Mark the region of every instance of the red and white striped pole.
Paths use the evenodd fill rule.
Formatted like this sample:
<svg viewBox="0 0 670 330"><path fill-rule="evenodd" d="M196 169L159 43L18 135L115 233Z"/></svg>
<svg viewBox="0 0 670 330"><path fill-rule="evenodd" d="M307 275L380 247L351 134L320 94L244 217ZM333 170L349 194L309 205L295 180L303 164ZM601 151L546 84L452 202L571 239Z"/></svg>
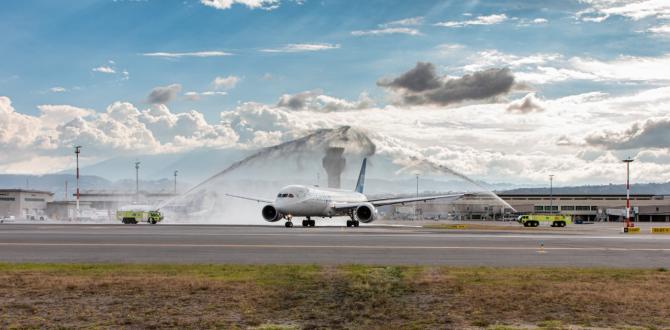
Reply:
<svg viewBox="0 0 670 330"><path fill-rule="evenodd" d="M627 175L626 188L627 192L626 205L626 221L625 228L634 227L634 225L631 221L630 216L630 163L634 161L633 160L629 158L622 161L626 163L627 169Z"/></svg>

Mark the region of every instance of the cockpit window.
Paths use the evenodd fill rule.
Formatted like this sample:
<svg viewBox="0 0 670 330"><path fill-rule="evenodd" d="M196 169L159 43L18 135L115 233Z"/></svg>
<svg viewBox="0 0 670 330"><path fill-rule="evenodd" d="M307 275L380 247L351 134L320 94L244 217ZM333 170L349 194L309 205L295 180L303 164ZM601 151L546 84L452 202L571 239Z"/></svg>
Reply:
<svg viewBox="0 0 670 330"><path fill-rule="evenodd" d="M289 199L290 198L294 198L294 195L292 194L288 194Z"/></svg>

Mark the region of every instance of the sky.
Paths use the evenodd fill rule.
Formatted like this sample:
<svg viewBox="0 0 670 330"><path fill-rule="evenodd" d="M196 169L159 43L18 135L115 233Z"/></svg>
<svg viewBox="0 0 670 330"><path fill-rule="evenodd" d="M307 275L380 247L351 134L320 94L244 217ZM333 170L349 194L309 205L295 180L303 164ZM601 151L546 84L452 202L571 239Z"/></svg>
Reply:
<svg viewBox="0 0 670 330"><path fill-rule="evenodd" d="M368 131L381 152L400 159L421 156L472 177L494 183L538 184L554 173L556 185L621 183L625 176L622 158L634 157L632 177L635 182L665 182L670 180L670 0L478 1L189 0L30 0L0 2L0 173L52 173L73 167L72 145L85 145L84 165L116 157L184 153L205 148L254 150L299 137L318 129L348 125Z"/></svg>

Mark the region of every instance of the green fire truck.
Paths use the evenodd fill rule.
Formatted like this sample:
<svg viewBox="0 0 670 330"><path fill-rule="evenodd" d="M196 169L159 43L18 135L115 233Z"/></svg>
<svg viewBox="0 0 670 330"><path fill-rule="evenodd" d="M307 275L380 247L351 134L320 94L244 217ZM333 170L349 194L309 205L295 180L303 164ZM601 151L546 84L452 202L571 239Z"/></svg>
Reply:
<svg viewBox="0 0 670 330"><path fill-rule="evenodd" d="M116 212L116 218L124 224L136 224L140 222L146 222L151 224L155 224L163 220L163 214L158 210L143 210L139 208L121 209Z"/></svg>
<svg viewBox="0 0 670 330"><path fill-rule="evenodd" d="M526 227L538 227L542 221L543 222L550 223L552 227L564 227L568 224L572 224L571 216L567 215L555 214L526 214L518 217L517 221L522 224Z"/></svg>

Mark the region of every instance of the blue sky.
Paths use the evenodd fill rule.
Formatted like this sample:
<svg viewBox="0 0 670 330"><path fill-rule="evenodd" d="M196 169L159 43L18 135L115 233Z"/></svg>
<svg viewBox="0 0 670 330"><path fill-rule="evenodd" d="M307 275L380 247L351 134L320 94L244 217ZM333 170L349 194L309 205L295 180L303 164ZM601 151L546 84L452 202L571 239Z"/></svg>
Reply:
<svg viewBox="0 0 670 330"><path fill-rule="evenodd" d="M329 102L320 95L353 105L344 110L376 109L380 117L388 107L436 112L444 108L455 114L496 105L510 120L473 137L449 136L457 148L494 149L513 154L517 149L508 150L485 142L491 130L513 132L513 122L529 122L529 115L510 116L515 101L527 100L542 103L531 116L535 125L551 127L552 109L576 97L597 96L599 103L586 110L591 121L611 129L605 137L592 127L583 127L580 137L557 133L547 137L551 157L581 159L580 150L618 157L622 151L603 139L627 142L625 135L647 119L664 120L659 112L634 113L614 112L626 120L612 119L616 100L667 87L670 58L670 3L657 0L610 1L599 0L561 1L397 1L181 0L114 0L33 1L3 1L0 6L0 96L6 97L14 113L39 118L45 105L53 107L56 119L69 121L78 116L91 123L101 120L101 114L116 102L127 102L138 113L163 105L172 117L194 110L205 122L220 134L229 126L234 136L219 145L208 140L207 146L248 148L281 141L319 126L311 122L299 127L269 123L250 124L248 102L273 108L265 111L275 116L294 116L298 110L325 122L337 115L312 109L286 109L279 106L280 97L302 94L311 102ZM401 104L405 87L381 86L379 80L399 77L419 62L430 62L443 81L495 68L509 68L516 82L512 89L483 99L469 99L464 102ZM41 123L55 144L30 157L57 157L66 135L56 127L68 123ZM489 114L461 120L459 127L469 132L490 122ZM665 156L665 148L636 145L625 153L653 152L656 158ZM505 174L456 166L463 171L502 181ZM155 88L170 86L163 102L151 102L149 95ZM395 136L424 147L439 143L425 139ZM9 173L26 164L4 160L0 167ZM105 142L111 155L127 142ZM244 139L245 134L268 138L255 144ZM514 180L537 180L520 170ZM81 128L69 138L68 144L82 137ZM15 148L9 138L1 147L7 151ZM157 145L174 147L177 142L161 140ZM651 104L663 108L665 100L654 99ZM181 152L189 148L168 148L170 152ZM404 111L408 123L417 121ZM508 146L517 143L510 133ZM649 176L648 181L667 179ZM180 132L190 139L195 134ZM163 133L149 130L154 137Z"/></svg>
<svg viewBox="0 0 670 330"><path fill-rule="evenodd" d="M602 24L575 23L574 13L586 7L582 3L565 1L555 2L519 1L491 4L481 1L312 1L283 3L275 10L251 9L238 3L226 10L218 10L201 4L197 1L98 1L25 1L3 2L0 14L0 27L4 41L0 47L3 57L0 71L3 92L12 95L13 104L27 113L35 112L38 104L66 103L89 108L101 108L118 99L141 103L152 87L180 83L185 90L206 90L215 76L235 75L242 78L239 84L225 96L208 98L197 106L210 116L241 101L273 102L281 94L320 89L334 96L352 98L365 90L374 95L384 95L374 84L379 78L404 71L417 61L433 61L444 66L461 64L458 58L440 58L433 53L436 46L444 43L462 45L471 49L493 49L516 54L549 53L556 52L569 56L591 56L605 61L620 55L656 56L667 51L667 39L640 36L635 30L644 28L649 22L613 18ZM550 23L519 26L518 20L509 20L500 24L452 29L431 25L442 21L462 21L474 16L500 14L513 18L526 19L546 18ZM412 17L423 17L423 26L414 26L422 35L352 36L351 31L379 29L381 24ZM340 46L336 49L318 52L264 53L260 49L277 48L292 43L324 43ZM234 54L226 57L169 59L141 56L151 52L192 52L218 50ZM90 69L107 65L118 71L128 70L129 80L122 80L120 76L94 72ZM543 93L557 95L586 87L577 85L548 88ZM187 101L172 106L184 110L194 105ZM65 87L68 93L49 93L52 87ZM262 79L267 73L275 79Z"/></svg>

